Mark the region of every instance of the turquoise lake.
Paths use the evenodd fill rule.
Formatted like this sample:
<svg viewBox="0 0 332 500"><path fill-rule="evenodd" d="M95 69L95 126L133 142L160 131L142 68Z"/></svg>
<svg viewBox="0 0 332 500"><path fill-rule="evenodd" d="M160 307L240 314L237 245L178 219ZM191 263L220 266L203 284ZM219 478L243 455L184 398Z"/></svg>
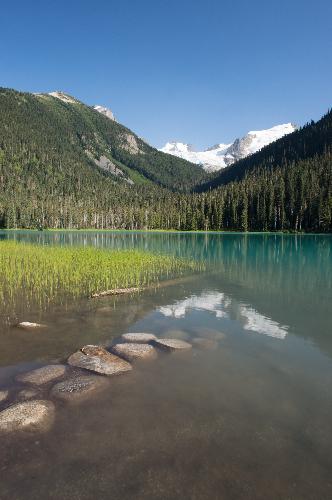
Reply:
<svg viewBox="0 0 332 500"><path fill-rule="evenodd" d="M62 361L84 344L109 344L125 332L151 332L159 336L185 339L190 342L197 338L214 340L214 349L193 348L189 354L160 355L155 362L138 363L132 373L110 380L109 390L77 405L58 405L55 426L49 433L17 440L9 435L1 439L0 468L0 499L120 499L331 500L332 493L332 235L301 235L218 233L70 232L0 231L0 239L35 242L41 245L87 245L106 248L135 248L195 259L206 264L206 272L184 277L138 295L111 297L51 305L41 312L36 304L25 304L23 295L15 313L23 321L36 321L48 324L44 331L27 332L11 326L5 305L0 303L0 389L8 386L14 399L17 389L14 379L17 373L52 362Z"/></svg>

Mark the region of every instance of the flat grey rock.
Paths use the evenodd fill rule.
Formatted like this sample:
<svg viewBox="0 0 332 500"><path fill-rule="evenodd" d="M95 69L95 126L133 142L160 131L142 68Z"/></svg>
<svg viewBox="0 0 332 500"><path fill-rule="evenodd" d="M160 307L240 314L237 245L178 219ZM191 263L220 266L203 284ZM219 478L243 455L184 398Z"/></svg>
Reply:
<svg viewBox="0 0 332 500"><path fill-rule="evenodd" d="M55 408L53 402L42 400L35 400L18 403L7 408L0 413L0 432L26 431L33 432L41 431L42 432L49 430L53 423L55 414Z"/></svg>
<svg viewBox="0 0 332 500"><path fill-rule="evenodd" d="M112 352L117 355L125 359L130 362L139 359L156 359L157 355L156 349L152 345L136 343L124 343L122 344L117 344L112 347Z"/></svg>
<svg viewBox="0 0 332 500"><path fill-rule="evenodd" d="M49 365L18 375L16 378L17 381L36 385L42 385L50 382L65 375L67 369L66 365L56 364L54 365Z"/></svg>
<svg viewBox="0 0 332 500"><path fill-rule="evenodd" d="M146 333L126 333L121 336L122 340L129 343L139 343L146 344L156 339L156 337L154 334Z"/></svg>
<svg viewBox="0 0 332 500"><path fill-rule="evenodd" d="M113 354L110 353L103 348L98 346L88 345L71 355L68 359L68 363L73 366L81 368L104 375L114 375L123 373L132 370L132 366L126 361Z"/></svg>
<svg viewBox="0 0 332 500"><path fill-rule="evenodd" d="M218 343L216 340L207 338L201 338L197 337L192 340L194 347L196 347L203 350L213 350L217 348L218 347Z"/></svg>
<svg viewBox="0 0 332 500"><path fill-rule="evenodd" d="M108 381L103 377L96 376L92 375L81 375L55 384L51 391L51 396L66 401L74 402L79 401L87 397L93 392L104 387Z"/></svg>
<svg viewBox="0 0 332 500"><path fill-rule="evenodd" d="M6 400L9 394L9 391L7 390L0 390L0 403Z"/></svg>
<svg viewBox="0 0 332 500"><path fill-rule="evenodd" d="M192 345L185 341L177 339L171 339L161 338L154 341L155 345L160 348L168 351L172 351L187 350L192 348Z"/></svg>

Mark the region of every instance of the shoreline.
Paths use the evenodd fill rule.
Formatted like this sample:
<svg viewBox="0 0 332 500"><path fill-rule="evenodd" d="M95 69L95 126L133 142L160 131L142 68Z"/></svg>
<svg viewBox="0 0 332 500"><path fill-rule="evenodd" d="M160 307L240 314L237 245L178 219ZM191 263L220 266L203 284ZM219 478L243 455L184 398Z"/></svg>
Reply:
<svg viewBox="0 0 332 500"><path fill-rule="evenodd" d="M188 234L221 234L228 235L232 234L241 235L288 235L305 236L309 235L318 236L320 235L325 236L332 235L332 232L317 232L279 231L249 231L223 230L219 231L213 230L193 230L159 229L99 229L89 228L85 229L69 228L63 228L59 229L51 228L46 228L42 230L34 228L0 228L0 233L21 232L46 233L55 233L59 232L70 233L84 233L88 232L109 233L151 233Z"/></svg>

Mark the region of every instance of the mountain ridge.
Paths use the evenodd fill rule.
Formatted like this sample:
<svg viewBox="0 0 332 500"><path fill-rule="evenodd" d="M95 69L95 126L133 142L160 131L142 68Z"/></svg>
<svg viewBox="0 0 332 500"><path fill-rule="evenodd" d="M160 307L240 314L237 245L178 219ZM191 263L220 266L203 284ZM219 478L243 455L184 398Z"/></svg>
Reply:
<svg viewBox="0 0 332 500"><path fill-rule="evenodd" d="M163 154L145 142L131 130L93 107L85 104L76 98L62 91L47 93L37 93L19 92L12 89L0 88L0 104L1 108L0 125L1 142L10 143L12 134L16 134L21 144L27 143L25 149L42 156L47 147L52 158L56 156L61 163L67 162L69 167L74 161L79 161L88 168L92 166L100 168L100 161L105 164L101 157L105 157L115 168L107 169L102 168L103 172L118 178L129 179L134 182L152 182L167 188L184 191L189 189L205 178L199 167L184 160Z"/></svg>

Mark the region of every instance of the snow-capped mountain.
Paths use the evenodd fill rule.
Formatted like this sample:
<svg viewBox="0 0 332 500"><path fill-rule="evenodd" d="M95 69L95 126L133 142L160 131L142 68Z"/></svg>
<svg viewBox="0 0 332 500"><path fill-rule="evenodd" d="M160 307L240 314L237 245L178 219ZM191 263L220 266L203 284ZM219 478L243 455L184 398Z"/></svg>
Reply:
<svg viewBox="0 0 332 500"><path fill-rule="evenodd" d="M93 107L95 108L94 109L100 113L104 115L108 118L113 121L117 121L113 113L109 108L98 105L97 105Z"/></svg>
<svg viewBox="0 0 332 500"><path fill-rule="evenodd" d="M160 151L171 154L182 158L194 163L201 165L205 170L210 171L215 171L226 166L223 159L223 153L233 144L219 144L215 146L204 151L200 152L195 151L193 147L189 145L178 142L168 142Z"/></svg>
<svg viewBox="0 0 332 500"><path fill-rule="evenodd" d="M233 143L229 144L220 143L203 151L197 151L190 145L179 142L168 142L160 151L180 157L189 161L201 165L206 171L216 171L230 165L236 161L256 152L272 142L296 130L296 126L291 123L278 125L266 130L256 131L249 131L245 136L240 139L236 139Z"/></svg>

